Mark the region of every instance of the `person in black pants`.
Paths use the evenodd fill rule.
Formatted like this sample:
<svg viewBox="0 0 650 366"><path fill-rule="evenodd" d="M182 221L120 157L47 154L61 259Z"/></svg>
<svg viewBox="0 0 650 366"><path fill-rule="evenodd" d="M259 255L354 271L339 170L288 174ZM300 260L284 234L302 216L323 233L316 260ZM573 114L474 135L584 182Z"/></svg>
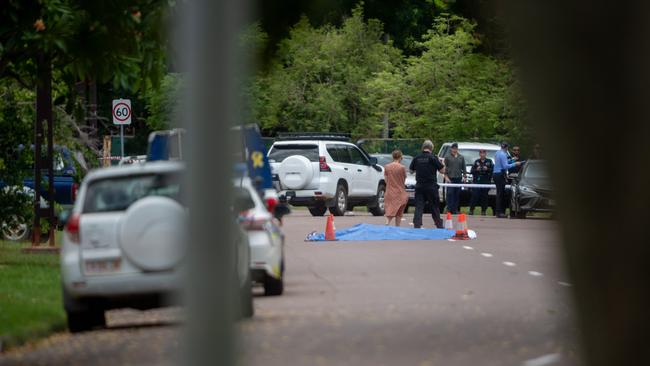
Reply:
<svg viewBox="0 0 650 366"><path fill-rule="evenodd" d="M472 166L471 171L474 184L490 184L492 177L493 168L494 166L492 160L486 158L486 150L482 148L479 152L480 158L475 160ZM469 214L473 216L476 205L480 203L481 207L481 214L485 217L488 203L488 194L489 188L472 188L472 194Z"/></svg>
<svg viewBox="0 0 650 366"><path fill-rule="evenodd" d="M432 154L433 148L433 143L429 140L425 140L422 146L422 153L414 157L410 165L409 170L416 173L415 204L416 206L413 221L414 228L421 228L422 224L422 217L425 207L425 203L430 205L433 220L437 228L442 228L443 224L439 210L439 196L436 172L444 173L444 167L436 155Z"/></svg>
<svg viewBox="0 0 650 366"><path fill-rule="evenodd" d="M496 216L499 218L506 218L505 212L506 206L506 201L505 188L508 169L522 165L520 161L509 163L507 153L508 143L506 142L501 142L501 150L497 151L495 158L493 177L494 182L496 186Z"/></svg>

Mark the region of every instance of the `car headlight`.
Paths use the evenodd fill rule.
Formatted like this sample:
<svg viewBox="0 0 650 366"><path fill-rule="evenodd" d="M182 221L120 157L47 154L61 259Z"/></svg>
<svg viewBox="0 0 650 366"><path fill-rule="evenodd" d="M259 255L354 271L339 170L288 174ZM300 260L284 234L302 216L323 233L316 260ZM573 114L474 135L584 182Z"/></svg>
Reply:
<svg viewBox="0 0 650 366"><path fill-rule="evenodd" d="M520 186L519 188L522 192L531 193L537 193L534 190L526 186Z"/></svg>

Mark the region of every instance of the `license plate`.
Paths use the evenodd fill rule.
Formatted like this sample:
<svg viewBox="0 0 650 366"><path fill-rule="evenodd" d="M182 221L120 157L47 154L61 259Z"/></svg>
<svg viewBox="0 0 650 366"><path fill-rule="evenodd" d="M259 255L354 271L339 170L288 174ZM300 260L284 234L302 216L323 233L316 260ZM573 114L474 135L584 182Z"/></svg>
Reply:
<svg viewBox="0 0 650 366"><path fill-rule="evenodd" d="M492 188L488 191L488 195L496 195L496 189Z"/></svg>
<svg viewBox="0 0 650 366"><path fill-rule="evenodd" d="M414 198L415 196L415 192L413 191L412 191L408 192L409 199L410 198Z"/></svg>
<svg viewBox="0 0 650 366"><path fill-rule="evenodd" d="M85 262L85 272L89 274L96 274L112 272L119 270L121 263L120 259L111 259L107 260L94 260Z"/></svg>

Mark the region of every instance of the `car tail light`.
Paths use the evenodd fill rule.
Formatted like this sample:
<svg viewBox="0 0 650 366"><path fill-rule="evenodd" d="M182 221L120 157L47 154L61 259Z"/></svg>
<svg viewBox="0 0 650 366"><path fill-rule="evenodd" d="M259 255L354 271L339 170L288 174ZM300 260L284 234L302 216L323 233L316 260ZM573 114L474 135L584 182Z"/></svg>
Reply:
<svg viewBox="0 0 650 366"><path fill-rule="evenodd" d="M80 242L80 216L78 213L74 213L69 219L66 225L66 229L65 229L68 234L69 238L71 242L79 244Z"/></svg>
<svg viewBox="0 0 650 366"><path fill-rule="evenodd" d="M275 208L279 202L277 198L275 197L269 197L265 200L266 202L266 206L268 211L272 213L274 212Z"/></svg>
<svg viewBox="0 0 650 366"><path fill-rule="evenodd" d="M71 195L72 201L73 203L76 199L78 191L78 185L75 183L72 184Z"/></svg>
<svg viewBox="0 0 650 366"><path fill-rule="evenodd" d="M326 157L324 156L320 156L319 159L319 163L320 171L323 172L331 172L331 168L328 165L326 161Z"/></svg>

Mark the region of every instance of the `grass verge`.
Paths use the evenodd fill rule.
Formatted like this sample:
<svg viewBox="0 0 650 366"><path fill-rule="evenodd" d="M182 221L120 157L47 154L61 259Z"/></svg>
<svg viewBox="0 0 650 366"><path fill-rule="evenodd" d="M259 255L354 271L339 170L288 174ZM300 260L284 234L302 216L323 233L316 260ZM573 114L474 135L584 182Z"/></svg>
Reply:
<svg viewBox="0 0 650 366"><path fill-rule="evenodd" d="M19 345L29 340L45 336L51 333L65 328L65 315L62 304L59 256L54 254L22 254L21 249L30 244L0 241L0 351Z"/></svg>

